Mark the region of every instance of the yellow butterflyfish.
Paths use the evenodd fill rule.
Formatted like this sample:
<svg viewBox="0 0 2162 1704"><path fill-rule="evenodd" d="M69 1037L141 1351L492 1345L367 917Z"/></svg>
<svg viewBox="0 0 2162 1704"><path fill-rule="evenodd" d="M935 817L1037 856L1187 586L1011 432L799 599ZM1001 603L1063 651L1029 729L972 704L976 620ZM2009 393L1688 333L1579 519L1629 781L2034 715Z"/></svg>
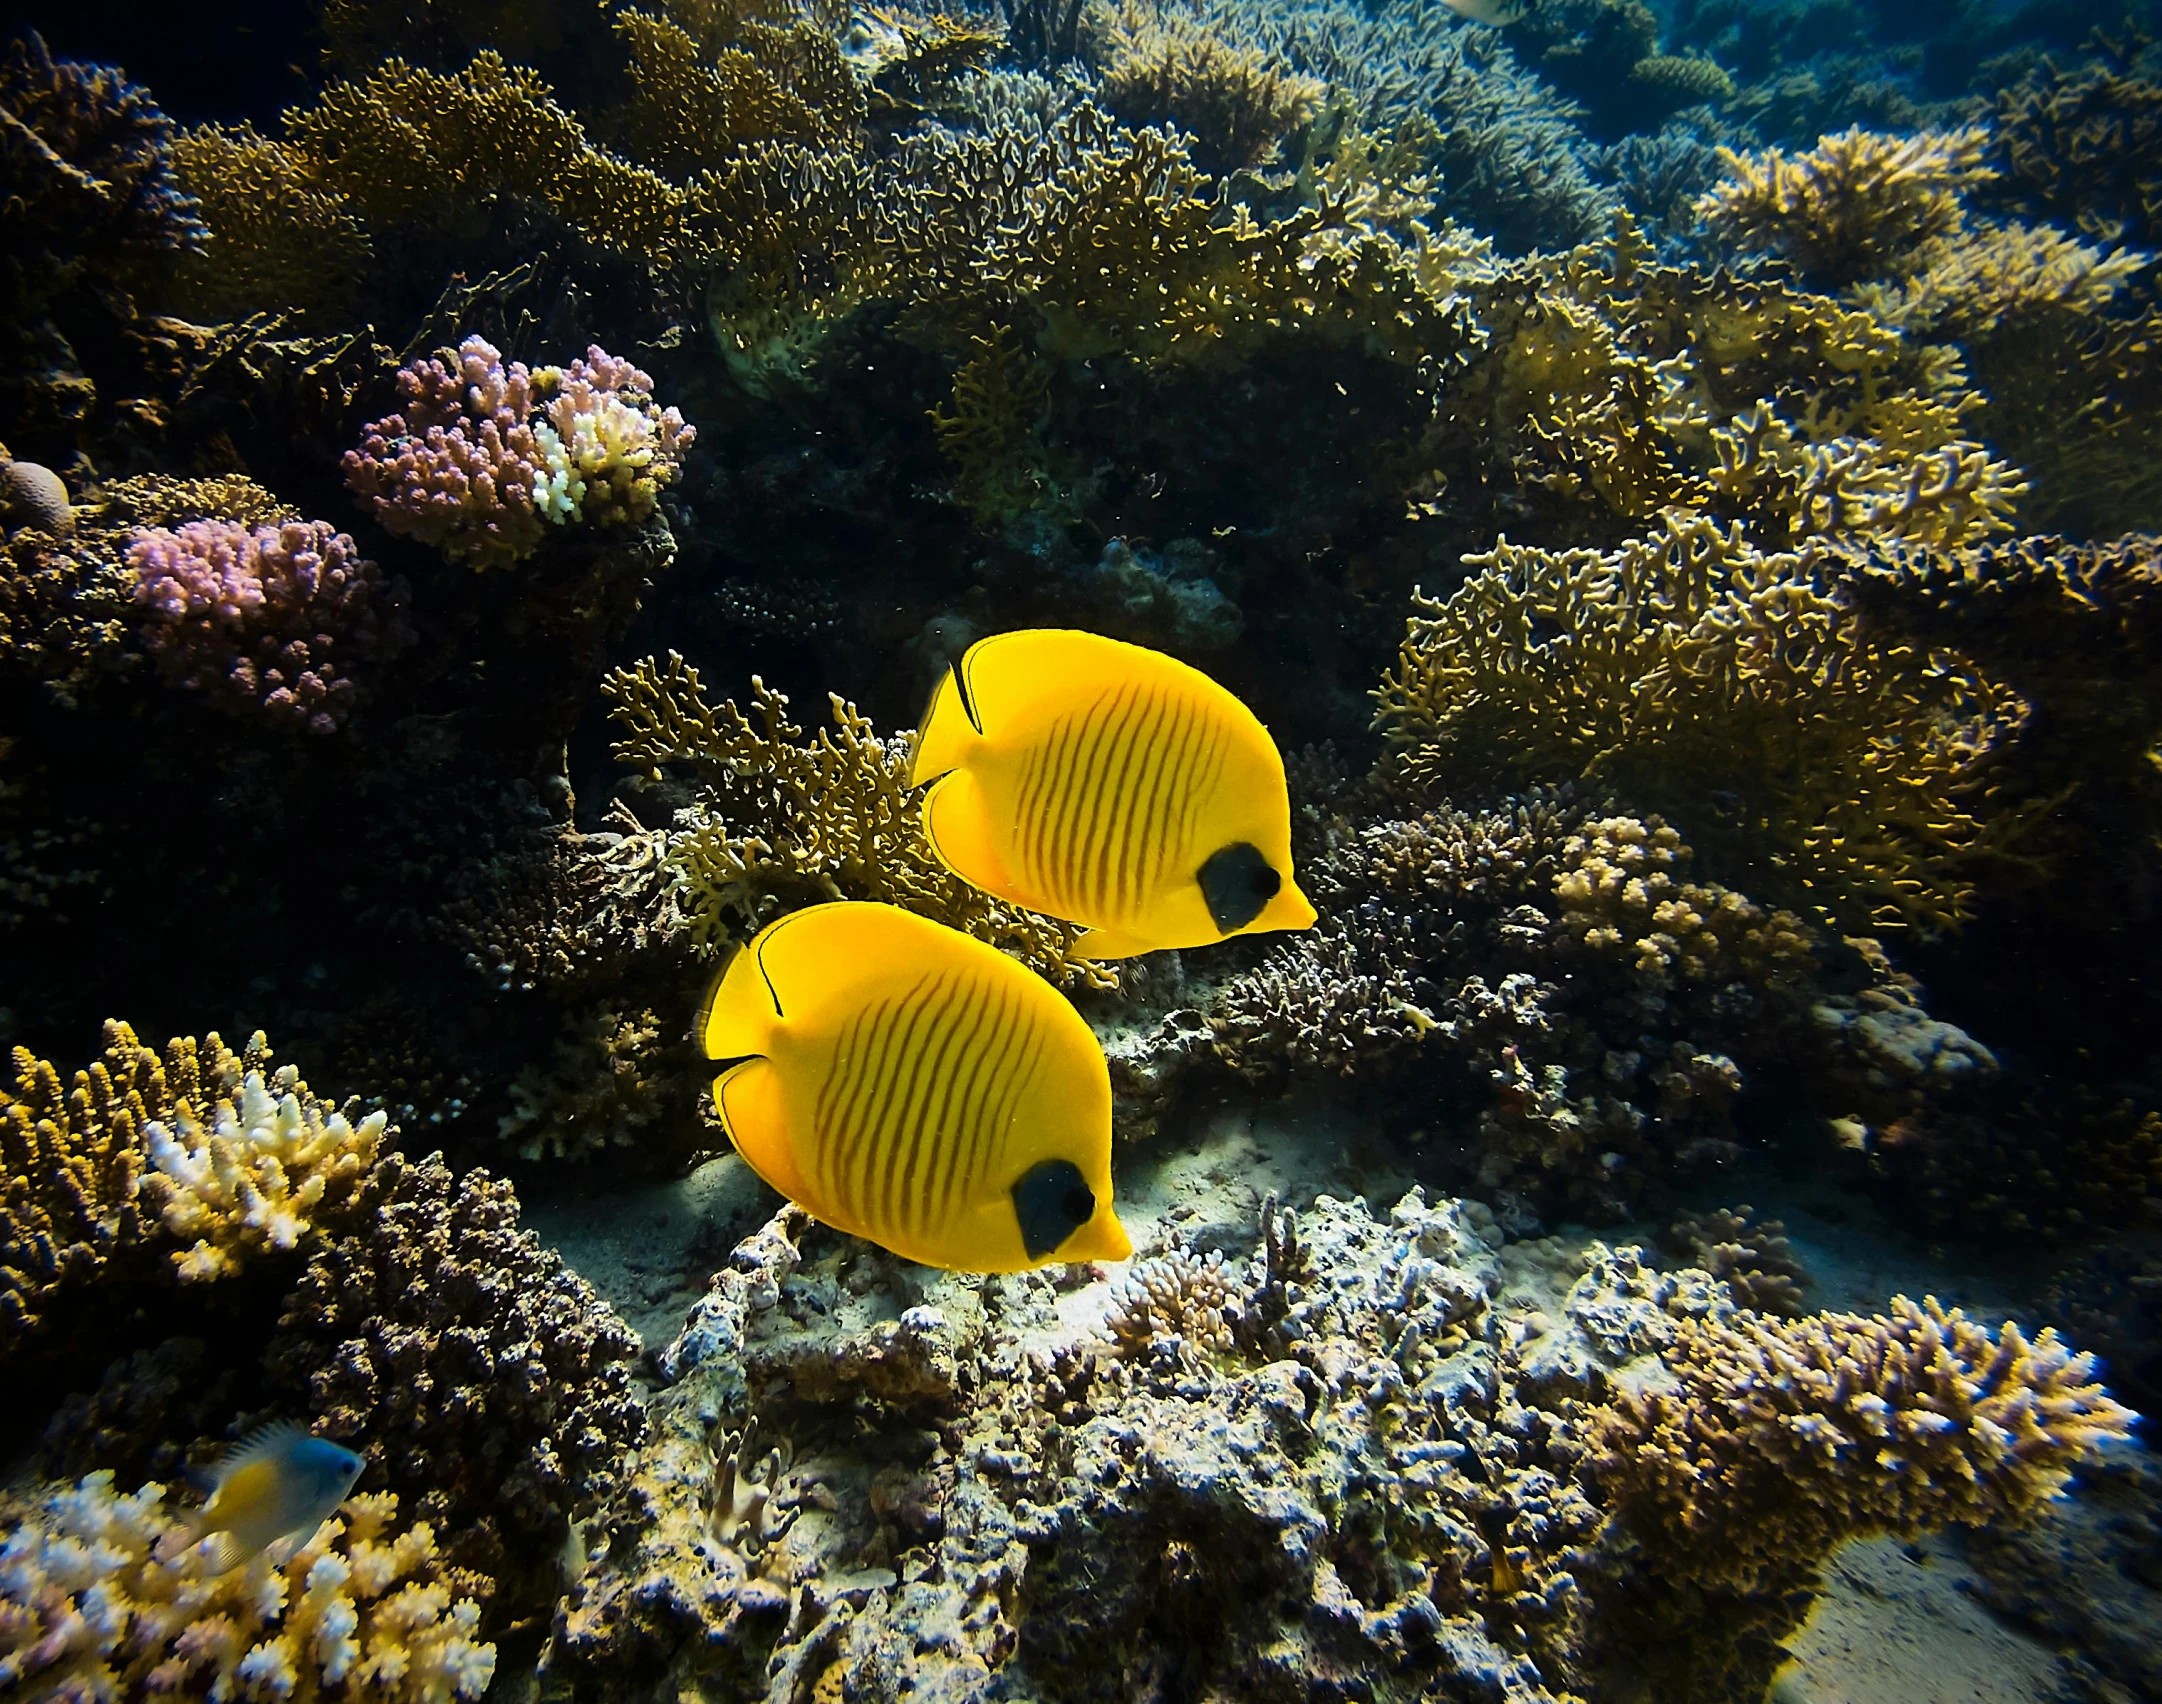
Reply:
<svg viewBox="0 0 2162 1704"><path fill-rule="evenodd" d="M1103 959L1209 944L1237 934L1310 928L1317 915L1292 878L1288 792L1282 758L1263 724L1235 696L1202 672L1158 652L1086 632L1028 629L979 640L956 662L934 692L912 755L911 785L932 784L922 803L925 832L938 858L963 881L1028 909L1088 926L1075 955Z"/></svg>
<svg viewBox="0 0 2162 1704"><path fill-rule="evenodd" d="M239 1566L282 1541L306 1541L346 1499L365 1464L362 1456L287 1422L262 1427L231 1449L208 1474L213 1495L195 1520L196 1537L210 1542L210 1564L219 1572Z"/></svg>
<svg viewBox="0 0 2162 1704"><path fill-rule="evenodd" d="M1111 1205L1111 1094L1105 1057L1087 1022L1043 979L983 942L896 907L845 901L797 911L766 927L723 968L697 1026L707 1057L724 1065L714 1085L715 1103L732 1142L755 1172L822 1222L930 1266L1009 1273L1055 1262L1126 1259L1132 1246Z"/></svg>

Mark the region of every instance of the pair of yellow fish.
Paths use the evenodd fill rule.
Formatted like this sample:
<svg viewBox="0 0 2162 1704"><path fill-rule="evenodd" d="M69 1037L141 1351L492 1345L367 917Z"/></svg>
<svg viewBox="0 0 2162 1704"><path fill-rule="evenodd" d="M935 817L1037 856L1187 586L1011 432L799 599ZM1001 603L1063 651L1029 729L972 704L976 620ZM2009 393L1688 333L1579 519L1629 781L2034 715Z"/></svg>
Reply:
<svg viewBox="0 0 2162 1704"><path fill-rule="evenodd" d="M765 1180L824 1222L929 1265L990 1272L1129 1255L1132 1247L1111 1206L1109 1077L1095 1034L1063 996L1011 958L959 932L890 906L840 902L794 913L763 930L723 971L699 1020L707 1057L724 1063L713 1093L734 1145ZM917 740L910 784L928 785L922 819L934 852L960 879L1018 906L1088 926L1076 953L1108 959L1314 923L1315 913L1292 879L1288 793L1281 755L1252 711L1207 676L1165 655L1091 634L1034 629L979 641L938 685Z"/></svg>

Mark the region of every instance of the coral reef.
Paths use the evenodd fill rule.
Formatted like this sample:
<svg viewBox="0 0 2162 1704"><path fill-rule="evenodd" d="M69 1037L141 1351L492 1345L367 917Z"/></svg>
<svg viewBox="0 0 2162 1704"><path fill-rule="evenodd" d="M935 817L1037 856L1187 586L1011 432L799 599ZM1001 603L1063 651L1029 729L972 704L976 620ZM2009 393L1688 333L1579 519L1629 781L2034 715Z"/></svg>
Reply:
<svg viewBox="0 0 2162 1704"><path fill-rule="evenodd" d="M1726 1282L1740 1306L1755 1312L1793 1316L1803 1313L1803 1291L1811 1280L1794 1256L1780 1220L1756 1222L1753 1208L1746 1206L1686 1214L1670 1225L1660 1238L1661 1245L1676 1256Z"/></svg>
<svg viewBox="0 0 2162 1704"><path fill-rule="evenodd" d="M37 1698L185 1695L371 1700L386 1704L440 1704L481 1697L495 1673L496 1647L477 1638L483 1582L444 1566L428 1523L401 1524L394 1495L355 1496L279 1565L262 1556L242 1568L215 1575L184 1514L167 1506L160 1483L117 1494L108 1471L25 1498L11 1492L6 1512L10 1535L0 1556L0 1683Z"/></svg>
<svg viewBox="0 0 2162 1704"><path fill-rule="evenodd" d="M666 861L684 891L679 903L694 941L709 948L728 938L747 937L786 908L842 898L897 903L1007 949L1056 979L1109 977L1071 955L1080 927L1013 909L960 882L938 862L923 836L917 804L906 788L910 745L905 738L880 738L851 705L832 699L833 727L804 745L803 730L788 719L788 699L753 677L756 724L731 701L711 705L695 668L674 653L613 675L604 687L617 728L616 761L655 781L665 766L678 766L696 780L697 800L676 814Z"/></svg>
<svg viewBox="0 0 2162 1704"><path fill-rule="evenodd" d="M512 1186L475 1170L455 1179L437 1155L415 1163L393 1154L373 1169L360 1228L326 1242L309 1262L264 1357L274 1386L307 1406L321 1433L364 1454L363 1488L393 1490L441 1533L448 1561L495 1578L514 1602L554 1591L556 1559L572 1520L581 1519L612 1485L624 1453L637 1447L645 1423L627 1366L639 1341L580 1279L520 1228Z"/></svg>
<svg viewBox="0 0 2162 1704"><path fill-rule="evenodd" d="M338 732L363 696L356 675L393 659L412 639L400 607L406 595L402 582L385 582L372 562L360 558L352 539L321 522L247 528L231 522L194 521L175 531L152 527L134 534L128 550L142 643L167 682L206 694L219 708L324 735Z"/></svg>
<svg viewBox="0 0 2162 1704"><path fill-rule="evenodd" d="M1505 544L1466 561L1474 571L1447 600L1420 598L1396 666L1377 693L1377 723L1415 769L1440 781L1592 781L1693 825L1734 824L1742 830L1720 849L1756 882L1858 925L1944 927L1960 920L1975 889L1965 870L2004 828L1973 812L1989 748L2019 726L2019 700L1970 662L1873 631L1801 555L1765 555L1705 518L1668 514L1658 533L1613 552L1550 552Z"/></svg>

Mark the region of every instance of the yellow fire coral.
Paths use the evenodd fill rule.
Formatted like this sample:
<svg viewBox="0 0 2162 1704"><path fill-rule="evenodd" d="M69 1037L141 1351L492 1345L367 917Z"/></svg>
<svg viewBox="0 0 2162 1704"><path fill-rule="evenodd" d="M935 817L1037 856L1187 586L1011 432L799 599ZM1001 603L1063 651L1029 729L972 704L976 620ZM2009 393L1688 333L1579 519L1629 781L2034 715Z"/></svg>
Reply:
<svg viewBox="0 0 2162 1704"><path fill-rule="evenodd" d="M1699 202L1700 215L1712 229L1753 247L1782 253L1815 282L1837 288L1893 269L1899 259L1928 241L1952 235L1962 224L1961 192L1996 176L1987 159L1989 134L1979 126L1948 132L1927 132L1903 139L1856 128L1821 139L1816 148L1790 158L1776 147L1751 157L1720 149L1729 177Z"/></svg>
<svg viewBox="0 0 2162 1704"><path fill-rule="evenodd" d="M426 1522L398 1529L394 1494L353 1496L281 1565L262 1555L240 1568L214 1573L185 1513L168 1506L162 1484L115 1494L110 1471L0 1507L10 1533L0 1553L0 1691L42 1698L276 1699L289 1704L332 1698L355 1704L439 1704L482 1696L494 1674L495 1648L477 1637L485 1578L451 1573L439 1562L434 1534Z"/></svg>
<svg viewBox="0 0 2162 1704"><path fill-rule="evenodd" d="M104 1057L66 1082L54 1066L17 1048L13 1092L0 1093L0 1160L6 1171L0 1206L0 1320L16 1338L36 1327L63 1290L95 1279L113 1261L139 1262L161 1251L182 1281L221 1277L263 1250L291 1247L306 1231L348 1212L382 1140L387 1120L380 1111L358 1120L322 1105L289 1067L274 1068L260 1032L236 1055L216 1035L172 1040L162 1058L123 1023L109 1023Z"/></svg>
<svg viewBox="0 0 2162 1704"><path fill-rule="evenodd" d="M602 686L618 730L616 760L656 776L663 765L683 766L701 783L701 800L679 818L669 857L689 891L683 907L701 947L749 933L794 906L846 898L899 904L1008 950L1055 980L1115 985L1114 974L1072 955L1079 927L1006 906L959 881L938 862L923 835L918 802L908 789L909 737L880 738L852 705L832 697L833 727L807 743L788 715L788 699L753 676L755 725L733 702L708 703L697 670L673 653L613 674Z"/></svg>
<svg viewBox="0 0 2162 1704"><path fill-rule="evenodd" d="M1228 40L1201 17L1171 0L1126 0L1100 24L1104 99L1111 108L1136 124L1172 123L1197 138L1196 162L1211 173L1260 165L1276 151L1280 139L1310 118L1325 90L1321 83L1273 62L1252 43Z"/></svg>
<svg viewBox="0 0 2162 1704"><path fill-rule="evenodd" d="M1664 1356L1679 1386L1620 1392L1594 1425L1596 1473L1610 1506L1658 1548L1658 1578L1751 1593L1807 1574L1847 1538L2018 1518L2058 1492L2074 1469L2101 1441L2125 1437L2134 1416L2103 1391L2091 1356L2074 1354L2050 1329L2030 1341L2011 1323L1994 1334L1957 1310L1900 1296L1887 1317L1828 1313L1791 1321L1750 1314L1679 1321L1677 1345Z"/></svg>
<svg viewBox="0 0 2162 1704"><path fill-rule="evenodd" d="M1465 559L1473 574L1445 601L1418 596L1398 662L1377 691L1377 726L1404 749L1412 776L1517 783L1585 779L1614 785L1635 802L1664 811L1738 867L1757 869L1750 887L1786 891L1839 919L1940 927L1959 921L1973 890L1964 866L1991 842L1991 829L1972 812L1983 754L2020 714L2017 699L1958 658L1873 631L1796 555L1764 555L1705 518L1669 512L1655 534L1614 551L1550 552L1507 544Z"/></svg>

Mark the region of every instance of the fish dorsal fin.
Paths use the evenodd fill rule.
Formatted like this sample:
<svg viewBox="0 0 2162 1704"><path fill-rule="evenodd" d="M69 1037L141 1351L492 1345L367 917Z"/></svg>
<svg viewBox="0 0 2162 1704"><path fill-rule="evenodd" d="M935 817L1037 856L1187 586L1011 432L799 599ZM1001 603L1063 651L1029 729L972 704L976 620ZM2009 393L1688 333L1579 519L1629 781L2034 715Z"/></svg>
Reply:
<svg viewBox="0 0 2162 1704"><path fill-rule="evenodd" d="M1029 707L1052 695L1087 695L1143 672L1196 673L1176 659L1091 632L1060 629L1026 629L990 636L972 645L941 680L927 708L911 766L910 785L919 786L965 764L976 741L1006 738Z"/></svg>
<svg viewBox="0 0 2162 1704"><path fill-rule="evenodd" d="M214 1465L212 1471L215 1483L222 1483L239 1469L269 1458L312 1436L307 1428L292 1420L278 1420L259 1425L235 1443Z"/></svg>

